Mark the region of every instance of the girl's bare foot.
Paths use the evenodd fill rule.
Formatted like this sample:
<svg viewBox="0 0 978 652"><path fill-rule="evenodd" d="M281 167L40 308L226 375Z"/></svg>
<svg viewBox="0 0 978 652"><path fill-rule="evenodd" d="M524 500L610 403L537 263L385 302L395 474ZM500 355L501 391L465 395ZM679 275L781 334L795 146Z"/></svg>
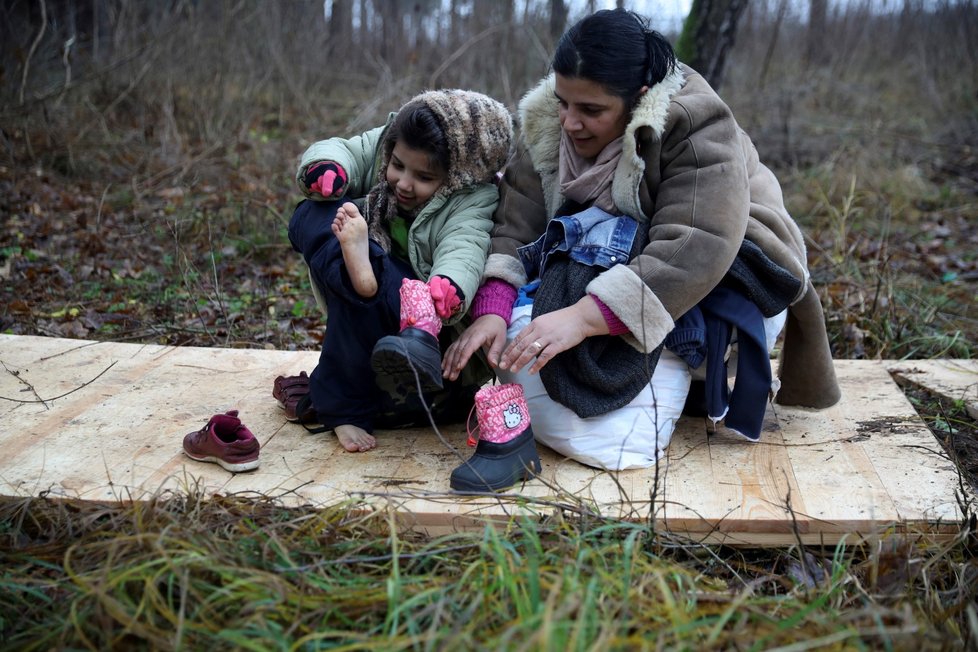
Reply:
<svg viewBox="0 0 978 652"><path fill-rule="evenodd" d="M340 243L345 264L354 289L362 298L370 298L377 294L378 286L369 258L369 244L367 224L354 203L346 202L339 208L331 226L333 232Z"/></svg>
<svg viewBox="0 0 978 652"><path fill-rule="evenodd" d="M376 441L374 437L362 429L352 425L341 425L335 427L333 430L344 449L350 452L363 452L372 449L376 446Z"/></svg>

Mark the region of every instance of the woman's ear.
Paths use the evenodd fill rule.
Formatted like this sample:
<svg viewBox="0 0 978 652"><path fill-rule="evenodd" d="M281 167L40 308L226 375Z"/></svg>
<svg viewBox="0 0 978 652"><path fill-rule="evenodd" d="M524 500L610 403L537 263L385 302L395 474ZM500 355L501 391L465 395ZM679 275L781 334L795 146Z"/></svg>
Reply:
<svg viewBox="0 0 978 652"><path fill-rule="evenodd" d="M635 109L644 95L649 89L649 85L643 85L640 89L638 93L633 97L629 111L630 111Z"/></svg>

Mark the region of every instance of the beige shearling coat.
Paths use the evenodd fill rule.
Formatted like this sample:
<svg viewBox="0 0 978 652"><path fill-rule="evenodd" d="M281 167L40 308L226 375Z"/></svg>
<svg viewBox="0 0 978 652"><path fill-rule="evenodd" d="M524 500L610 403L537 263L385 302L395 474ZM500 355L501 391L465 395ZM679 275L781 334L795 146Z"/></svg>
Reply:
<svg viewBox="0 0 978 652"><path fill-rule="evenodd" d="M771 171L760 162L754 145L737 123L728 107L698 72L682 65L642 96L626 128L623 153L611 187L617 209L648 225L649 243L636 259L605 271L588 285L587 291L601 299L630 329L629 342L646 353L658 347L674 326L674 320L694 306L720 282L734 260L745 236L759 246L769 258L803 281L800 292L790 307L779 368L780 387L778 402L819 408L835 404L840 397L819 298L809 278L803 234L786 211L779 183ZM538 238L563 202L558 177L560 127L552 74L522 98L519 107L522 145L500 184L500 203L495 214L492 242L484 278L500 278L518 287L529 281L516 255L517 248Z"/></svg>

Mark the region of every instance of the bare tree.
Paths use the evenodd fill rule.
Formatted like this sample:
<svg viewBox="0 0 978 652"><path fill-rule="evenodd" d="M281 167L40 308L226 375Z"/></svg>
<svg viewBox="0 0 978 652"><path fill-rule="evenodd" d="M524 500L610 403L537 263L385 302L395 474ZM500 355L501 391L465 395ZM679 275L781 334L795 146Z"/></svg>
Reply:
<svg viewBox="0 0 978 652"><path fill-rule="evenodd" d="M335 51L344 52L350 46L353 27L353 0L332 0L328 28L331 48Z"/></svg>
<svg viewBox="0 0 978 652"><path fill-rule="evenodd" d="M550 0L550 11L549 30L552 43L556 43L563 33L566 25L568 14L568 8L565 0Z"/></svg>
<svg viewBox="0 0 978 652"><path fill-rule="evenodd" d="M402 2L390 0L377 3L375 7L381 21L381 42L379 48L380 57L390 65L397 61L403 46Z"/></svg>
<svg viewBox="0 0 978 652"><path fill-rule="evenodd" d="M767 76L778 41L783 23L789 7L789 0L780 0L772 30L772 34L766 50L757 83L759 88L764 88Z"/></svg>
<svg viewBox="0 0 978 652"><path fill-rule="evenodd" d="M727 55L734 43L738 22L747 4L746 0L694 0L676 47L679 58L702 74L715 89L722 85L723 75Z"/></svg>
<svg viewBox="0 0 978 652"><path fill-rule="evenodd" d="M824 63L829 52L825 49L826 34L827 0L810 0L805 56L806 63L810 65Z"/></svg>
<svg viewBox="0 0 978 652"><path fill-rule="evenodd" d="M370 32L368 27L369 23L369 17L368 4L369 0L359 0L359 35L358 42L361 48L368 42L368 37Z"/></svg>

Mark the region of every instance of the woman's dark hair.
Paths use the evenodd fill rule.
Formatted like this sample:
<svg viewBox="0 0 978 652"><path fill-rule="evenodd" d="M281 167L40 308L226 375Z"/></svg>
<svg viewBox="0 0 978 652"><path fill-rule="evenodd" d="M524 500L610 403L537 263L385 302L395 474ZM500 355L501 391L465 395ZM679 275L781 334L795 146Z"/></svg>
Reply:
<svg viewBox="0 0 978 652"><path fill-rule="evenodd" d="M600 84L611 94L624 98L627 107L633 107L643 86L654 86L676 67L676 59L673 49L664 36L650 28L647 19L633 12L622 9L598 11L580 20L563 35L557 45L552 62L553 71L565 77L586 79Z"/></svg>
<svg viewBox="0 0 978 652"><path fill-rule="evenodd" d="M391 151L398 141L402 141L410 148L427 152L432 163L436 165L443 172L448 172L450 164L450 153L448 140L444 131L434 113L429 107L422 104L403 107L396 116L391 129L388 145Z"/></svg>

